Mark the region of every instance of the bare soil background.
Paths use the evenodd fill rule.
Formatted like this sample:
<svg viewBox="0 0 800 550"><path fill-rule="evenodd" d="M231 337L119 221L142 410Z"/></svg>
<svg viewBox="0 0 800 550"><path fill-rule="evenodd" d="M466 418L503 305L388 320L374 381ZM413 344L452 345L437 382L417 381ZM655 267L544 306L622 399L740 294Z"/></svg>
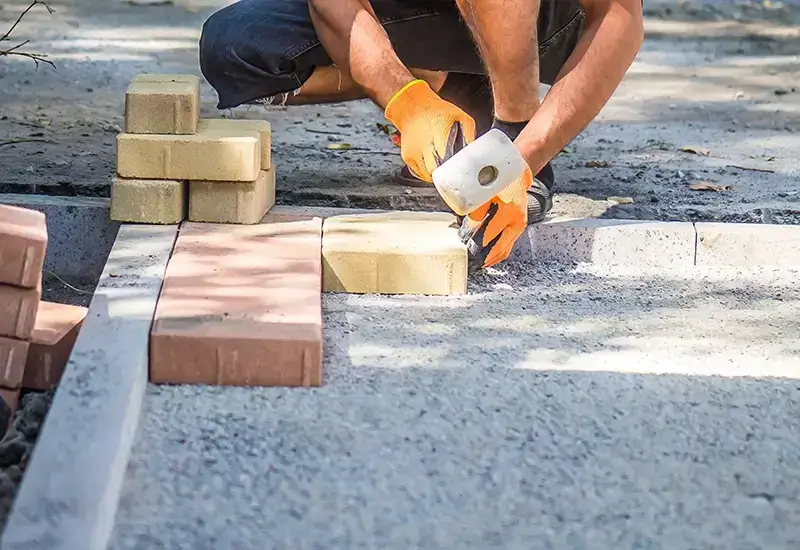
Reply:
<svg viewBox="0 0 800 550"><path fill-rule="evenodd" d="M667 220L715 220L765 223L796 223L800 218L800 162L800 3L738 2L719 0L687 1L646 1L647 38L638 59L615 96L596 121L555 160L559 194L553 214ZM203 20L214 10L230 2L223 0L177 0L159 5L140 5L141 0L54 0L52 14L36 8L16 31L16 38L31 40L28 50L49 54L59 70L35 65L27 59L0 58L0 143L21 138L35 141L0 146L0 192L108 196L115 158L115 136L121 129L125 87L137 72L177 72L198 74L197 41ZM266 118L272 122L274 156L278 171L278 202L288 204L423 209L443 208L433 188L413 190L391 183L401 162L399 153L377 126L386 121L372 103L362 101L339 105L237 109L232 115L243 118ZM0 6L0 24L11 23L27 4L27 0L13 0ZM204 83L202 116L219 116L214 91ZM350 143L350 150L328 150L329 143Z"/></svg>

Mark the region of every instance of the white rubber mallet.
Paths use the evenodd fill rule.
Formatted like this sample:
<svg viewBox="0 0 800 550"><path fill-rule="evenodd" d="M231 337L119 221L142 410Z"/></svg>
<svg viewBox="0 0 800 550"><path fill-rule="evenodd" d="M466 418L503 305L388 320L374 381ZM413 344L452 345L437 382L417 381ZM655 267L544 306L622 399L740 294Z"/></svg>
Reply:
<svg viewBox="0 0 800 550"><path fill-rule="evenodd" d="M478 138L454 155L433 171L432 176L433 182L441 197L458 216L465 216L496 196L524 173L526 162L511 139L502 130L492 129Z"/></svg>

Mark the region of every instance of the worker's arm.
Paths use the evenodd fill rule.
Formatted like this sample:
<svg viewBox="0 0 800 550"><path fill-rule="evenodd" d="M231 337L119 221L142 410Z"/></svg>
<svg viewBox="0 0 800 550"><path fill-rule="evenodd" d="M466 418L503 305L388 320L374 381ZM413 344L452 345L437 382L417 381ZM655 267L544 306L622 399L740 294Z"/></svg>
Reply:
<svg viewBox="0 0 800 550"><path fill-rule="evenodd" d="M586 14L584 31L578 44L543 101L539 104L539 70L537 24L540 5L539 0L458 0L459 7L472 31L487 67L493 90L496 127L512 126L516 123L525 125L514 142L529 166L521 177L489 203L479 208L464 219L460 233L472 255L487 267L506 259L526 225L527 190L533 185L535 175L595 118L619 84L640 48L643 39L642 0L579 0Z"/></svg>
<svg viewBox="0 0 800 550"><path fill-rule="evenodd" d="M384 109L397 91L407 84L413 81L414 77L397 56L385 31L380 24L371 5L369 0L308 0L311 19L321 43L337 67L363 88L367 96Z"/></svg>
<svg viewBox="0 0 800 550"><path fill-rule="evenodd" d="M492 84L497 118L507 122L530 122L515 141L535 174L594 119L616 89L636 55L643 41L642 0L579 0L586 14L584 31L578 44L543 101L539 106L539 69L537 28L540 0L456 0L475 38L487 67Z"/></svg>
<svg viewBox="0 0 800 550"><path fill-rule="evenodd" d="M441 99L425 81L417 80L399 58L393 48L387 34L379 22L368 0L308 0L312 22L322 44L337 67L352 78L377 105L384 109L387 118L401 132L401 156L413 173L425 181L432 182L432 171L459 148L475 138L475 122L470 116L454 105Z"/></svg>
<svg viewBox="0 0 800 550"><path fill-rule="evenodd" d="M580 0L586 14L585 30L577 46L528 124L516 140L517 145L535 173L554 157L596 117L615 91L638 53L644 38L642 0Z"/></svg>

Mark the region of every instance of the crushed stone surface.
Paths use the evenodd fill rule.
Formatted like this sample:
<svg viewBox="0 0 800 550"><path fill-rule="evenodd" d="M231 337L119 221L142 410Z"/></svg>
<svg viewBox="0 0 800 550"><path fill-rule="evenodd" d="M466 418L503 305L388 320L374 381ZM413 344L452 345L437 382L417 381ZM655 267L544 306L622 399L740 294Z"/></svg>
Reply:
<svg viewBox="0 0 800 550"><path fill-rule="evenodd" d="M34 448L41 428L43 424L50 406L54 392L30 392L23 396L13 418L12 425L0 441L0 531L4 526L9 516L20 484Z"/></svg>
<svg viewBox="0 0 800 550"><path fill-rule="evenodd" d="M447 549L456 548L649 549L792 549L800 544L800 335L798 271L742 270L661 273L639 270L625 272L588 266L561 268L513 265L473 280L469 296L444 298L329 295L325 297L325 384L316 389L150 387L126 479L112 544L114 550L146 548Z"/></svg>

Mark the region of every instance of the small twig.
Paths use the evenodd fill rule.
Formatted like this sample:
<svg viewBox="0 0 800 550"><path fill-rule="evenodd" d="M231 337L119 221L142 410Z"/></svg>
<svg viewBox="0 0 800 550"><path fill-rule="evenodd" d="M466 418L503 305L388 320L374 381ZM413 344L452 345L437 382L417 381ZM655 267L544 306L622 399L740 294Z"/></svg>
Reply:
<svg viewBox="0 0 800 550"><path fill-rule="evenodd" d="M353 148L344 150L340 152L345 152L352 151L357 153L368 154L388 155L393 156L401 156L401 152L387 151L374 150L363 148Z"/></svg>
<svg viewBox="0 0 800 550"><path fill-rule="evenodd" d="M15 55L31 59L35 62L37 69L40 62L46 63L52 67L57 70L57 66L51 61L46 59L43 54L34 54L23 52L0 51L0 56L6 56Z"/></svg>
<svg viewBox="0 0 800 550"><path fill-rule="evenodd" d="M736 165L728 165L729 168L734 168L747 171L752 171L768 173L775 173L775 171L776 170L751 167L747 167Z"/></svg>
<svg viewBox="0 0 800 550"><path fill-rule="evenodd" d="M0 50L0 56L9 56L14 55L28 58L34 61L38 70L39 63L47 63L55 69L58 69L52 61L48 60L44 54L37 54L15 51L31 42L27 40L9 49L4 50ZM24 17L38 4L43 5L51 15L55 10L49 6L45 0L33 0L29 6L24 10L5 34L0 37L0 42L9 40L10 35L16 28Z"/></svg>
<svg viewBox="0 0 800 550"><path fill-rule="evenodd" d="M43 272L48 274L52 276L62 283L62 284L76 292L89 295L93 293L92 292L79 289L71 285L55 273L51 271L47 270L43 270Z"/></svg>
<svg viewBox="0 0 800 550"><path fill-rule="evenodd" d="M15 51L16 50L24 46L30 42L30 40L27 40L7 50L2 51L3 56L4 55L8 55Z"/></svg>
<svg viewBox="0 0 800 550"><path fill-rule="evenodd" d="M26 126L36 128L43 128L42 124L38 123L33 123L25 121L15 120L11 120L10 122L14 124Z"/></svg>
<svg viewBox="0 0 800 550"><path fill-rule="evenodd" d="M326 151L330 151L336 153L359 152L367 154L376 154L391 155L400 156L402 152L396 151L388 151L378 150L361 147L346 147L348 148L334 149L325 149Z"/></svg>
<svg viewBox="0 0 800 550"><path fill-rule="evenodd" d="M0 42L1 41L7 40L10 35L15 29L28 12L32 9L38 4L43 5L51 15L54 11L44 0L33 0L32 2L20 15L9 30L0 38Z"/></svg>
<svg viewBox="0 0 800 550"><path fill-rule="evenodd" d="M45 139L25 138L20 138L11 140L8 141L0 142L0 146L12 145L15 144L33 142L48 143L49 141Z"/></svg>
<svg viewBox="0 0 800 550"><path fill-rule="evenodd" d="M315 129L305 128L306 131L312 133L320 134L335 135L340 135L343 133L341 132L329 131L323 130L319 130Z"/></svg>

